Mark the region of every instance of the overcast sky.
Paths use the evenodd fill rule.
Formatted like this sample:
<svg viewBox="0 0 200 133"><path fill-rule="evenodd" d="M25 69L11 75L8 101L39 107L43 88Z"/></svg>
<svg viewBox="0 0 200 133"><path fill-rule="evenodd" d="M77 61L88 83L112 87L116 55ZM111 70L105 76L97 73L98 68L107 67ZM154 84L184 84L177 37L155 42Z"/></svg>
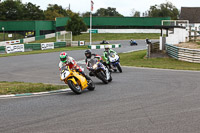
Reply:
<svg viewBox="0 0 200 133"><path fill-rule="evenodd" d="M119 13L125 16L130 16L131 14L132 9L134 9L141 12L141 14L146 11L149 10L150 6L152 6L156 4L159 5L162 3L166 3L166 0L93 0L94 4L94 11L92 12L96 12L96 10L100 8L104 8L111 7L116 8ZM48 4L56 4L60 5L64 8L67 8L69 5L70 3L71 10L74 12L84 13L85 12L90 11L90 0L22 0L23 3L30 2L39 6L44 10L47 8ZM200 7L200 0L168 0L180 10L182 6L183 7Z"/></svg>

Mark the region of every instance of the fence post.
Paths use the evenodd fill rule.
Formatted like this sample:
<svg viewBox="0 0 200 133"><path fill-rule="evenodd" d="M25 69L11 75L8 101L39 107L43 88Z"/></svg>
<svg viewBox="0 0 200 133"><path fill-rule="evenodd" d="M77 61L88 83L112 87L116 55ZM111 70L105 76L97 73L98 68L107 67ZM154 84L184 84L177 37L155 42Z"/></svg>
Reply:
<svg viewBox="0 0 200 133"><path fill-rule="evenodd" d="M189 28L189 41L191 41L191 25Z"/></svg>
<svg viewBox="0 0 200 133"><path fill-rule="evenodd" d="M147 58L150 58L151 48L150 44L147 44Z"/></svg>
<svg viewBox="0 0 200 133"><path fill-rule="evenodd" d="M194 36L194 40L196 43L197 39L197 27L195 27Z"/></svg>

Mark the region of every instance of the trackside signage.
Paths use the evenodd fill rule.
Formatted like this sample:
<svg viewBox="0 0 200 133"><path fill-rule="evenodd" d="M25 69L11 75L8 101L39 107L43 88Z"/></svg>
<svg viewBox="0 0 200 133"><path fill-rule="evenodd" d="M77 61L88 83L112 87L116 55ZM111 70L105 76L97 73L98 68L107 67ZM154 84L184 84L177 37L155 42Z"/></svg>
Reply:
<svg viewBox="0 0 200 133"><path fill-rule="evenodd" d="M52 42L48 43L41 43L41 49L43 50L50 49L54 49L54 43Z"/></svg>
<svg viewBox="0 0 200 133"><path fill-rule="evenodd" d="M24 44L21 44L17 45L12 45L6 46L6 53L11 53L20 52L24 52Z"/></svg>
<svg viewBox="0 0 200 133"><path fill-rule="evenodd" d="M83 41L79 41L79 46L84 46L85 44L85 42Z"/></svg>

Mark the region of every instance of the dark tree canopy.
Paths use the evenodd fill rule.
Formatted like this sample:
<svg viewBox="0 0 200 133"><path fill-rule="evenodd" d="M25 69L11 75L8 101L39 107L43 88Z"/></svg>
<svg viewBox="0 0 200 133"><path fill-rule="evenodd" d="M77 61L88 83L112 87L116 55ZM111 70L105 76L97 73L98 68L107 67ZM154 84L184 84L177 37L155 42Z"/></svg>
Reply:
<svg viewBox="0 0 200 133"><path fill-rule="evenodd" d="M179 14L179 12L177 8L170 2L166 2L168 3L163 3L159 5L157 5L151 6L148 12L149 12L148 15L150 17L172 17L170 18L176 20Z"/></svg>
<svg viewBox="0 0 200 133"><path fill-rule="evenodd" d="M45 17L44 14L43 10L40 9L40 6L37 6L29 2L30 3L26 3L24 6L24 10L23 8L24 13L23 17L25 18L23 19L30 20L44 20Z"/></svg>
<svg viewBox="0 0 200 133"><path fill-rule="evenodd" d="M82 17L90 17L90 12L84 12L86 13L82 13Z"/></svg>
<svg viewBox="0 0 200 133"><path fill-rule="evenodd" d="M23 7L24 5L22 4L20 0L6 0L1 3L0 4L0 20L19 20L23 19Z"/></svg>
<svg viewBox="0 0 200 133"><path fill-rule="evenodd" d="M6 0L0 3L0 20L42 20L44 19L44 15L43 10L40 9L40 6L37 6L29 2L29 3L24 4L19 0Z"/></svg>
<svg viewBox="0 0 200 133"><path fill-rule="evenodd" d="M44 11L45 19L48 20L55 20L56 17L64 17L68 16L68 15L65 9L62 8L62 6L58 6L57 4L51 5L53 4L49 4L47 10Z"/></svg>
<svg viewBox="0 0 200 133"><path fill-rule="evenodd" d="M96 12L96 13L93 14L93 16L105 17L106 16L119 17L123 17L123 15L122 15L116 11L116 8L114 8L108 7L107 9L103 8L98 9Z"/></svg>
<svg viewBox="0 0 200 133"><path fill-rule="evenodd" d="M68 31L72 31L72 34L75 35L80 35L81 33L82 32L87 31L87 27L83 20L79 15L80 14L75 13L71 14L70 19L70 21L69 19L66 26L66 30Z"/></svg>

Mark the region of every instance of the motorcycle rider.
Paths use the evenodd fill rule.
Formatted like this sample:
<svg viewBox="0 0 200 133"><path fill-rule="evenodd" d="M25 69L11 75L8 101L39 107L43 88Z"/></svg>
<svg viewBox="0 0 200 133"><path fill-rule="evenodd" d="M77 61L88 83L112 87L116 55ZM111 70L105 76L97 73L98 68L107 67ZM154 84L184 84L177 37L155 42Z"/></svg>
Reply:
<svg viewBox="0 0 200 133"><path fill-rule="evenodd" d="M130 44L136 45L137 44L136 41L131 39Z"/></svg>
<svg viewBox="0 0 200 133"><path fill-rule="evenodd" d="M147 44L151 44L151 39L150 41L147 37L145 41Z"/></svg>
<svg viewBox="0 0 200 133"><path fill-rule="evenodd" d="M90 80L90 79L84 72L80 67L81 66L78 66L76 62L72 57L68 56L66 52L61 52L60 55L59 69L60 71L62 67L65 66L69 66L70 69L74 68L72 69L74 69L81 74L87 79Z"/></svg>
<svg viewBox="0 0 200 133"><path fill-rule="evenodd" d="M113 68L111 67L109 57L110 53L118 54L115 52L115 51L109 48L109 45L105 45L104 58L106 61L106 65L108 65L110 70L111 69Z"/></svg>
<svg viewBox="0 0 200 133"><path fill-rule="evenodd" d="M90 59L96 58L97 60L98 58L98 61L104 64L101 56L97 54L92 54L91 50L87 50L86 49L85 54L86 59L85 60L87 69L90 70L91 68L90 64L89 63ZM94 75L91 71L89 74L90 76L94 76Z"/></svg>

